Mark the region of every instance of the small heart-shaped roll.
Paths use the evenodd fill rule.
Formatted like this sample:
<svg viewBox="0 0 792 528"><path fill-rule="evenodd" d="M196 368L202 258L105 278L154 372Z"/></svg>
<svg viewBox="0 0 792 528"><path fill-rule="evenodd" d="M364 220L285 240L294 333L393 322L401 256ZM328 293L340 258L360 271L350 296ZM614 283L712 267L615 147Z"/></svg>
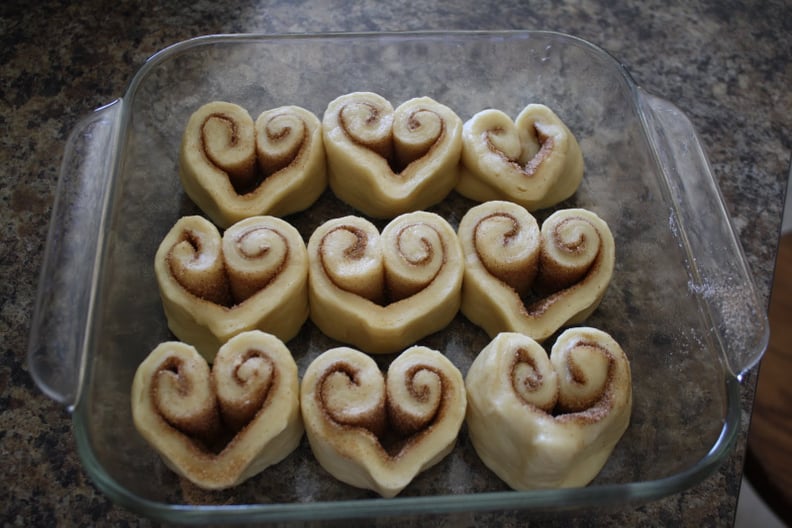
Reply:
<svg viewBox="0 0 792 528"><path fill-rule="evenodd" d="M220 348L211 369L204 358L191 346L180 342L165 342L156 347L138 367L133 381L131 397L133 421L140 434L160 455L168 467L200 488L212 490L229 488L242 482L283 459L297 447L303 434L299 403L299 383L296 365L287 347L274 336L257 330L237 335Z"/></svg>
<svg viewBox="0 0 792 528"><path fill-rule="evenodd" d="M441 461L453 448L465 415L466 403L464 381L458 369L440 352L416 345L401 353L390 365L385 379L373 359L364 353L344 346L328 350L315 359L306 370L301 386L301 403L306 432L312 451L323 468L337 479L356 487L373 490L385 497L392 497L398 494L421 472Z"/></svg>
<svg viewBox="0 0 792 528"><path fill-rule="evenodd" d="M466 377L468 404L466 421L471 442L483 462L512 488L517 490L585 486L599 473L628 426L632 407L632 391L629 361L618 343L606 333L592 328L571 328L562 333L552 348L550 358L535 340L518 333L501 333L483 349L471 366Z"/></svg>
<svg viewBox="0 0 792 528"><path fill-rule="evenodd" d="M336 196L368 216L378 218L391 218L409 211L425 209L441 201L456 186L458 179L458 164L462 148L462 120L449 108L427 97L410 99L394 110L391 103L378 94L367 92L355 92L337 98L328 105L322 123L329 174L329 185Z"/></svg>
<svg viewBox="0 0 792 528"><path fill-rule="evenodd" d="M461 310L468 319L480 326L492 337L501 332L510 331L523 333L541 342L564 325L578 323L586 319L600 303L611 280L615 263L615 244L608 225L594 213L583 209L558 210L545 220L540 229L534 217L524 208L511 202L492 200L471 208L459 224L458 235L465 257L465 274L462 292Z"/></svg>
<svg viewBox="0 0 792 528"><path fill-rule="evenodd" d="M325 156L320 121L312 112L297 106L285 106L265 111L254 122L245 109L232 103L216 101L204 105L191 115L184 132L180 152L180 177L186 193L218 226L225 227L245 218L262 215L282 216L306 209L316 201L327 186Z"/></svg>
<svg viewBox="0 0 792 528"><path fill-rule="evenodd" d="M212 360L218 348L231 337L244 331L257 329L271 333L286 342L297 334L308 316L308 261L306 248L300 233L292 226L280 218L262 216L249 218L232 225L222 236L212 223L200 216L188 216L180 219L162 241L155 257L155 272L168 325L177 338L194 346L208 361Z"/></svg>
<svg viewBox="0 0 792 528"><path fill-rule="evenodd" d="M388 224L380 234L372 223L361 217L350 216L329 220L316 229L308 242L310 317L323 333L336 340L353 345L369 353L380 354L397 352L449 324L458 312L464 265L460 246L453 228L441 217L433 213L418 211L399 216Z"/></svg>
<svg viewBox="0 0 792 528"><path fill-rule="evenodd" d="M476 201L503 200L513 201L532 211L552 206L572 196L582 181L584 167L582 153L575 137L559 117L549 108L540 104L530 104L524 108L515 121L499 110L490 109L479 112L464 124L463 131L462 169L459 183L456 189L460 194Z"/></svg>

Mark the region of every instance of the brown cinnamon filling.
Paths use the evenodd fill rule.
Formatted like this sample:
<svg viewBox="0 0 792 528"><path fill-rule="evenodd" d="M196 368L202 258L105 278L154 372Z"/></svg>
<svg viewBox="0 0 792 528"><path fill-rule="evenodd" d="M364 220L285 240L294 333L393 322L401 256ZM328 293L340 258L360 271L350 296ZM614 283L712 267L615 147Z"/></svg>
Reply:
<svg viewBox="0 0 792 528"><path fill-rule="evenodd" d="M414 266L421 266L431 261L434 254L433 248L430 242L424 237L420 237L421 246L423 250L421 257L414 259L407 256L402 246L402 232L413 226L406 226L400 230L397 239L397 249L400 254L404 256L406 262Z"/></svg>
<svg viewBox="0 0 792 528"><path fill-rule="evenodd" d="M599 254L593 264L586 271L583 277L576 283L565 286L560 286L552 280L552 275L547 273L547 269L540 266L533 285L524 293L520 295L509 283L490 271L492 275L497 277L506 285L519 295L523 306L523 312L527 317L538 319L548 310L557 303L574 294L575 290L584 286L592 276L596 275L601 265L601 258Z"/></svg>
<svg viewBox="0 0 792 528"><path fill-rule="evenodd" d="M545 379L541 371L534 358L528 350L521 347L514 351L511 364L507 374L514 394L520 402L532 409L542 411L552 415L556 411L555 406L558 396L557 390L549 399L542 401L538 398L534 401L529 401L524 395L524 393L535 393L541 390L544 383ZM527 365L532 370L529 374L517 372L520 365Z"/></svg>
<svg viewBox="0 0 792 528"><path fill-rule="evenodd" d="M422 127L422 122L415 116L421 112L429 112L436 115L441 125L439 135L424 149L407 153L399 153L395 147L392 130L384 137L377 138L373 140L361 137L353 133L344 114L344 108L339 114L339 120L347 135L352 142L374 152L384 159L388 165L392 174L396 176L409 177L408 169L414 162L430 155L446 134L446 122L432 110L427 108L417 108L412 111L406 121L407 129L412 132L418 130ZM382 115L378 107L366 102L355 102L354 104L364 106L369 109L369 113L364 121L365 125L370 126L380 120Z"/></svg>
<svg viewBox="0 0 792 528"><path fill-rule="evenodd" d="M484 132L484 140L489 150L502 158L507 163L513 167L516 171L529 178L535 176L540 169L542 164L551 156L555 146L555 141L553 137L542 132L539 124L534 124L534 131L540 146L539 150L528 162L524 164L519 161L506 156L501 150L497 148L492 140L491 136L503 133L503 127L497 127Z"/></svg>
<svg viewBox="0 0 792 528"><path fill-rule="evenodd" d="M420 222L403 226L398 232L396 238L397 242L396 249L407 264L417 269L423 266L431 265L435 256L435 248L430 240L424 236L419 237L420 245L422 250L416 258L409 254L403 247L403 235L408 229L419 226L431 229L437 234L440 248L441 261L432 275L414 283L407 281L399 281L392 278L386 272L385 297L388 303L398 302L420 292L434 282L445 267L447 252L444 239L434 227L426 223Z"/></svg>
<svg viewBox="0 0 792 528"><path fill-rule="evenodd" d="M168 356L160 366L160 370L171 374L177 382L176 387L179 394L183 396L187 395L193 386L189 377L180 375L180 370L182 366L182 361L180 358L172 356ZM155 384L152 387L152 393L156 395L158 391Z"/></svg>
<svg viewBox="0 0 792 528"><path fill-rule="evenodd" d="M372 105L367 105L371 110L370 114L365 121L367 125L369 125L375 122L379 119L379 112L378 108Z"/></svg>
<svg viewBox="0 0 792 528"><path fill-rule="evenodd" d="M411 398L420 403L427 403L430 393L429 387L423 386L419 391L414 380L415 376L422 371L431 371L440 381L441 400L436 408L432 409L431 414L417 416L401 409L398 401L394 401L389 397L387 401L388 417L388 422L390 426L398 436L405 437L413 435L428 427L437 420L437 415L443 411L443 398L445 394L444 388L449 384L442 371L423 365L415 365L406 372L406 387Z"/></svg>
<svg viewBox="0 0 792 528"><path fill-rule="evenodd" d="M345 250L344 254L346 258L353 260L361 259L365 254L366 250L368 246L367 242L367 238L364 231L352 226L345 226L338 229L343 229L353 234L355 238L355 244ZM323 249L324 239L323 237L321 249Z"/></svg>
<svg viewBox="0 0 792 528"><path fill-rule="evenodd" d="M570 241L565 240L560 234L560 232L567 223L574 221L586 221L579 217L567 217L560 221L552 233L552 239L555 246L563 248L567 252L575 254L575 253L579 253L585 244L585 238L581 235L575 239Z"/></svg>
<svg viewBox="0 0 792 528"><path fill-rule="evenodd" d="M202 409L198 413L178 419L169 418L167 413L160 410L160 415L165 422L183 434L197 452L204 455L217 456L234 442L239 434L268 406L271 395L276 392L279 381L278 371L269 357L257 350L250 350L246 352L233 371L231 381L243 386L250 384L239 376L239 368L249 359L259 357L272 366L270 383L261 385L258 390L246 395L243 400L231 401L222 401L213 397L213 405ZM162 363L155 376L164 375L172 376L176 381L177 392L186 398L193 389L193 380L182 372L182 363L181 358L170 356ZM157 383L151 383L151 400L158 403L160 397ZM217 381L213 373L210 378L214 395Z"/></svg>
<svg viewBox="0 0 792 528"><path fill-rule="evenodd" d="M317 384L316 396L318 405L326 420L343 428L365 429L377 437L383 434L386 428L386 421L385 400L377 401L368 412L363 412L347 417L338 416L331 411L327 401L329 396L325 384L332 374L340 373L345 376L349 385L355 386L361 384L360 370L348 363L339 361L329 366L325 371Z"/></svg>
<svg viewBox="0 0 792 528"><path fill-rule="evenodd" d="M355 133L354 128L355 119L347 116L347 112L353 106L362 106L368 111L363 123L367 128L373 128L381 118L382 114L378 107L366 101L354 101L343 107L339 110L338 115L339 123L348 138L355 144L359 145L376 153L387 160L392 157L392 142L391 133L390 129L385 137L379 137L367 138Z"/></svg>
<svg viewBox="0 0 792 528"><path fill-rule="evenodd" d="M226 276L229 282L229 286L235 303L240 304L269 286L283 271L290 261L290 246L287 239L277 230L266 227L254 227L239 234L235 242L236 253L245 260L265 259L272 248L268 245L245 244L246 239L265 232L273 234L280 239L285 251L277 266L259 266L257 270L251 270L239 269L234 266L228 266L226 270Z"/></svg>
<svg viewBox="0 0 792 528"><path fill-rule="evenodd" d="M236 364L232 372L232 381L242 387L255 385L251 391L245 394L243 399L238 399L229 401L219 400L223 421L229 430L235 434L244 429L261 412L269 405L271 395L275 393L280 382L278 370L270 357L255 349L248 349ZM269 366L271 374L268 383L256 383L241 376L240 371L245 363L252 359L259 359ZM257 368L253 377L262 375Z"/></svg>
<svg viewBox="0 0 792 528"><path fill-rule="evenodd" d="M608 359L608 366L607 375L603 385L598 392L583 400L571 402L566 407L559 401L557 418L559 421L586 424L596 423L605 417L612 407L613 392L613 382L615 367L615 361L610 351L596 342L582 341L575 343L574 348L583 347L593 348ZM582 385L588 381L587 373L580 366L575 363L571 353L567 359L566 366L574 383Z"/></svg>
<svg viewBox="0 0 792 528"><path fill-rule="evenodd" d="M538 271L538 258L524 261L524 266L496 266L497 262L489 264L480 251L476 243L475 249L481 262L489 273L510 287L521 295L529 293ZM511 227L502 237L502 246L507 247L514 244L522 228L519 221L513 215L502 212L495 212L480 219L474 228L472 236L474 241L478 241L482 227L487 221L496 218L502 218L507 220L511 223Z"/></svg>
<svg viewBox="0 0 792 528"><path fill-rule="evenodd" d="M566 267L552 259L542 256L539 260L539 267L533 290L533 296L526 296L523 300L525 311L529 316L538 318L553 305L574 294L577 289L583 287L599 273L604 256L602 251L603 243L600 233L596 230L598 250L594 258L588 266L582 266L578 269ZM571 243L562 241L557 228L552 235L553 243L558 247L562 247L571 253L577 254L582 252L586 242L582 237ZM581 218L567 218L560 223L559 227L572 220L581 221Z"/></svg>
<svg viewBox="0 0 792 528"><path fill-rule="evenodd" d="M258 155L256 167L260 185L264 180L273 176L282 170L290 166L299 166L302 162L308 141L309 133L307 125L303 123L302 131L296 131L290 126L279 127L276 132L273 132L269 125L276 119L282 117L288 117L292 114L284 113L281 113L270 116L265 128L267 137L272 143L276 144L289 139L293 133L301 133L300 140L289 149L283 153L268 155L257 150Z"/></svg>
<svg viewBox="0 0 792 528"><path fill-rule="evenodd" d="M360 415L351 420L342 420L328 409L324 387L325 380L333 373L341 372L348 376L350 385L360 383L358 370L348 364L339 362L330 366L325 372L318 384L319 388L316 392L318 404L326 420L344 429L363 429L375 437L383 452L391 459L396 459L412 445L420 441L423 436L429 433L435 424L442 420L447 408L447 396L445 388L449 385L442 371L425 365L414 365L406 374L407 392L419 402L425 402L429 394L428 390L417 390L412 382L416 374L423 370L430 370L439 377L441 388L440 401L432 414L427 416L415 416L405 412L399 408L399 403L391 400L386 392L384 401L378 402L371 412Z"/></svg>
<svg viewBox="0 0 792 528"><path fill-rule="evenodd" d="M551 156L555 148L555 142L553 137L545 134L541 132L539 125L535 125L535 134L540 145L540 149L537 153L525 166L521 168L521 171L525 176L530 177L534 176L540 169L542 164Z"/></svg>
<svg viewBox="0 0 792 528"><path fill-rule="evenodd" d="M234 304L230 289L227 275L224 268L220 272L220 277L214 276L210 273L197 273L178 265L178 259L174 259L172 250L166 255L166 262L171 275L177 283L189 293L208 302L228 307ZM187 242L193 249L192 262L197 262L201 257L203 246L200 236L189 229L182 233L180 238L173 247L182 242Z"/></svg>
<svg viewBox="0 0 792 528"><path fill-rule="evenodd" d="M193 389L193 380L183 372L183 361L177 357L169 356L154 373L154 382L150 384L151 398L161 418L168 424L180 432L201 451L210 451L209 447L215 443L220 435L219 409L215 400L212 405L201 408L189 415L182 415L176 416L159 408L160 402L167 403L162 401L162 397L159 393L159 384L155 381L162 376L167 376L174 380L177 393L183 397L187 397Z"/></svg>
<svg viewBox="0 0 792 528"><path fill-rule="evenodd" d="M216 119L223 122L230 132L229 137L229 146L232 147L236 146L239 141L239 130L237 122L233 119L225 114L221 113L212 113L206 117L202 125L202 133L201 135L204 147L205 145L205 135L204 130L208 121L211 119Z"/></svg>
<svg viewBox="0 0 792 528"><path fill-rule="evenodd" d="M237 194L243 195L258 186L255 182L257 179L255 163L251 162L237 167L229 167L224 164L223 161L214 157L207 145L207 141L208 133L206 129L209 122L212 120L221 121L228 133L228 148L235 148L240 141L239 125L233 118L223 113L212 113L206 117L201 124L200 132L201 149L209 162L224 171L227 175L230 182Z"/></svg>
<svg viewBox="0 0 792 528"><path fill-rule="evenodd" d="M243 243L248 236L251 236L260 230L272 232L279 236L281 236L272 229L259 227L255 227L240 234L236 242L237 247L240 255L247 259L254 259L259 258L267 254L270 249L269 247L256 247L254 251L249 251L247 246Z"/></svg>
<svg viewBox="0 0 792 528"><path fill-rule="evenodd" d="M398 175L409 177L408 169L412 163L423 158L430 156L442 141L447 132L446 122L442 117L432 110L428 108L416 108L410 114L407 120L407 128L411 133L420 130L423 125L420 120L416 116L423 112L430 113L437 119L440 124L440 128L439 133L420 149L411 149L404 151L397 149L395 155L388 162L392 172Z"/></svg>
<svg viewBox="0 0 792 528"><path fill-rule="evenodd" d="M543 384L543 378L530 354L522 348L515 350L513 360L508 374L515 394L520 401L534 409L543 410L560 422L573 422L581 424L587 424L596 423L606 416L612 406L612 388L614 372L614 360L612 354L605 348L596 343L590 342L577 342L574 347L591 347L601 352L608 360L608 375L600 391L583 401L573 402L573 405L564 406L559 398L557 404L551 409L542 409L533 403L527 401L522 397L520 388L513 384L519 378L515 374L517 366L522 363L526 363L532 367L535 376L523 376L522 381L531 393ZM587 373L580 365L576 364L570 355L567 360L566 366L575 384L585 384L588 379Z"/></svg>
<svg viewBox="0 0 792 528"><path fill-rule="evenodd" d="M270 248L259 248L254 253L243 248L244 238L251 235L260 230L267 230L273 232L283 240L286 250L283 260L280 265L263 278L259 277L252 277L246 280L245 276L236 274L233 286L227 267L223 265L218 275L207 275L203 277L198 273L193 273L189 283L180 279L181 275L186 272L180 270L169 251L166 260L171 274L179 285L191 294L205 301L227 308L232 308L244 302L254 294L264 289L279 276L289 261L290 252L288 242L281 234L272 229L264 227L256 227L246 231L239 236L236 243L240 255L246 259L253 259L265 257ZM176 243L184 241L190 244L194 251L193 261L197 261L203 248L201 238L193 232L188 230L183 233L181 239Z"/></svg>
<svg viewBox="0 0 792 528"><path fill-rule="evenodd" d="M383 291L362 293L356 293L380 306L385 306L399 301L417 293L429 285L441 272L446 263L446 254L444 241L440 238L443 258L441 264L433 275L423 287L416 290L408 285L389 284L387 272L383 268L383 278L381 282L384 286ZM320 256L319 260L324 274L328 281L338 288L347 291L342 285L333 280L333 276L329 269L329 265L324 258L326 241L333 232L341 230L351 233L355 238L355 243L344 249L343 253L345 258L352 261L360 259L365 256L368 246L368 240L365 232L357 227L349 225L343 225L330 230L320 241L318 251ZM430 263L435 253L435 249L431 242L424 237L419 238L423 250L422 255L418 258L413 259L408 257L402 249L402 233L417 224L410 224L402 227L397 235L397 250L409 265L417 267ZM422 224L432 228L427 224Z"/></svg>
<svg viewBox="0 0 792 528"><path fill-rule="evenodd" d="M517 380L516 369L519 364L528 364L531 368L534 375L530 376L525 376L521 379L528 392L533 392L543 384L543 377L536 364L533 358L525 348L519 348L515 351L509 374L509 376L513 383ZM513 386L517 395L522 399L521 392L517 386Z"/></svg>
<svg viewBox="0 0 792 528"><path fill-rule="evenodd" d="M299 155L303 150L305 138L286 156L268 159L258 159L254 152L251 158L251 162L239 167L228 167L220 160L213 157L208 149L205 129L209 120L214 119L222 121L229 132L229 148L234 148L240 141L239 124L229 116L221 113L215 113L206 117L201 126L201 148L209 162L221 169L227 174L229 182L238 196L244 196L256 192L266 180L284 169L297 162ZM276 134L267 134L271 139L280 140L288 136L291 131L291 127L285 127Z"/></svg>
<svg viewBox="0 0 792 528"><path fill-rule="evenodd" d="M411 379L421 370L430 370L440 379L440 400L433 413L423 416L414 416L398 410L398 403L388 399L387 403L388 417L388 426L383 434L377 437L382 448L391 459L396 459L413 445L417 443L433 429L434 425L442 421L445 415L448 404L447 388L449 383L442 371L433 368L425 365L415 365L407 373L408 392L416 401L425 402L429 394L428 390L417 391Z"/></svg>

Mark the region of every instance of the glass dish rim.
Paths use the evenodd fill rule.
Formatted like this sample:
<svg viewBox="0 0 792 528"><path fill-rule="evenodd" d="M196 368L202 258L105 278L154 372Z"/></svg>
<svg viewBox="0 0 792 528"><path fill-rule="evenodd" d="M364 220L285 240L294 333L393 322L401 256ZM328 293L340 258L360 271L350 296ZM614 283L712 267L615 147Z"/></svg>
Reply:
<svg viewBox="0 0 792 528"><path fill-rule="evenodd" d="M78 453L87 471L98 488L115 502L143 515L164 521L186 524L304 520L323 520L478 511L530 509L540 511L559 509L566 510L634 504L652 501L689 488L712 475L735 445L740 421L740 383L735 377L727 377L726 390L729 405L720 435L706 455L695 464L678 473L656 480L589 486L576 488L517 491L512 490L467 494L363 499L359 500L323 501L299 503L219 505L173 505L142 498L130 492L108 474L94 455L86 429L79 424L85 419L80 406L75 409L73 426Z"/></svg>
<svg viewBox="0 0 792 528"><path fill-rule="evenodd" d="M527 491L507 491L415 497L375 498L359 500L327 501L308 503L217 505L175 505L144 499L130 492L109 475L95 456L85 425L88 419L79 394L71 410L78 454L91 478L104 493L115 502L141 514L170 522L185 523L235 522L332 519L429 513L509 509L562 510L650 501L681 491L703 480L715 472L735 444L740 422L740 379L724 368L726 407L720 434L704 457L695 464L676 474L656 480L591 486L579 488ZM608 58L620 73L632 96L630 103L637 106L641 89L620 61L607 51L582 38L554 31L540 30L422 30L416 31L280 34L251 33L202 35L173 44L153 54L135 74L123 96L111 104L131 99L149 71L171 56L199 46L249 41L347 39L397 39L447 37L508 37L540 35L567 40ZM131 118L128 104L121 104L116 140L121 137ZM91 361L87 360L90 340L86 340L81 386L90 384L92 376ZM116 158L112 174L117 172L119 162ZM117 183L114 176L108 183L111 188Z"/></svg>

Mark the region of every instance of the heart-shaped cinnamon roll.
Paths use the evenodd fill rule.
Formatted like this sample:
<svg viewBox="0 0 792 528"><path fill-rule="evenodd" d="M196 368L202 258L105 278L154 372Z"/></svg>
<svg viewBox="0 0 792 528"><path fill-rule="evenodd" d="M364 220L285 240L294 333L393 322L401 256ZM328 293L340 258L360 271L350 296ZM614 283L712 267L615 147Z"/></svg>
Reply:
<svg viewBox="0 0 792 528"><path fill-rule="evenodd" d="M462 169L459 183L456 189L460 194L477 201L498 200L508 200L519 204L532 211L552 206L571 196L577 189L582 179L584 165L581 150L574 136L560 118L548 107L538 104L530 104L524 108L515 121L499 110L490 109L479 112L464 124L463 133Z"/></svg>
<svg viewBox="0 0 792 528"><path fill-rule="evenodd" d="M608 225L593 212L582 209L559 210L546 219L540 230L536 220L525 208L511 202L490 201L471 208L459 223L458 236L465 255L465 276L462 291L461 310L466 317L481 327L492 337L503 331L521 332L541 342L564 325L578 323L586 319L598 306L612 277L615 261L614 241Z"/></svg>
<svg viewBox="0 0 792 528"><path fill-rule="evenodd" d="M632 407L631 373L628 359L616 341L606 333L592 328L573 328L561 333L549 356L535 340L519 333L502 333L483 349L471 366L466 377L468 404L466 421L471 442L483 462L511 487L518 490L583 486L589 483L600 471L628 426Z"/></svg>
<svg viewBox="0 0 792 528"><path fill-rule="evenodd" d="M272 333L285 342L294 337L308 317L308 300L307 285L308 263L306 248L301 235L293 226L278 218L266 216L251 217L232 225L222 236L212 223L200 216L188 216L180 219L162 241L155 257L155 272L168 325L177 338L194 346L210 362L218 348L231 337L244 331L257 329Z"/></svg>
<svg viewBox="0 0 792 528"><path fill-rule="evenodd" d="M464 264L459 242L453 229L442 217L433 213L419 211L402 215L391 221L380 234L374 225L363 217L350 216L329 220L316 229L308 242L310 317L323 333L336 340L353 345L370 353L391 353L399 351L449 324L458 311Z"/></svg>
<svg viewBox="0 0 792 528"><path fill-rule="evenodd" d="M225 227L244 218L260 215L281 216L306 209L321 195L327 184L325 158L320 121L312 112L297 106L285 106L265 111L254 121L245 109L232 103L216 101L204 105L191 115L183 135L180 154L180 177L186 193L217 225Z"/></svg>
<svg viewBox="0 0 792 528"><path fill-rule="evenodd" d="M337 479L357 487L374 490L384 497L394 497L421 472L442 460L453 448L465 415L466 402L463 378L457 368L440 352L416 345L401 353L390 365L385 380L373 359L364 353L347 347L331 349L318 356L308 367L301 383L301 403L306 432L312 450L320 464Z"/></svg>
<svg viewBox="0 0 792 528"><path fill-rule="evenodd" d="M390 218L408 211L424 209L441 201L455 186L458 180L458 164L462 147L462 122L453 110L427 97L410 99L394 110L390 102L377 94L368 92L355 92L337 98L328 105L322 123L329 174L329 185L336 196L372 218Z"/></svg>
<svg viewBox="0 0 792 528"><path fill-rule="evenodd" d="M165 342L156 347L137 369L132 386L131 401L134 424L141 435L160 455L168 467L201 488L213 490L234 486L283 459L297 447L304 432L299 405L299 384L297 368L290 352L282 342L273 336L259 331L252 331L237 335L220 348L211 369L194 347L180 342Z"/></svg>

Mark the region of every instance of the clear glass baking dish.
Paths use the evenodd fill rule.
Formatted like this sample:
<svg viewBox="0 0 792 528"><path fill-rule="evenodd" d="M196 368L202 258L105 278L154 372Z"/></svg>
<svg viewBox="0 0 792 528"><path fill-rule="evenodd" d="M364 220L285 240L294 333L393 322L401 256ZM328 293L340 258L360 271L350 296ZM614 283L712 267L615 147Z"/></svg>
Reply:
<svg viewBox="0 0 792 528"><path fill-rule="evenodd" d="M733 446L740 420L740 378L761 358L768 340L768 323L709 165L690 121L672 104L638 87L620 64L601 49L575 37L550 32L510 31L265 36L261 35L217 35L185 41L155 54L136 74L123 97L90 114L76 126L66 147L42 270L28 353L30 370L41 390L70 409L79 453L91 478L110 498L141 514L170 522L215 523L305 520L512 509L559 511L651 500L685 489L713 473ZM631 424L603 471L587 488L512 492L480 463L463 428L456 448L443 462L418 477L399 497L387 500L333 481L316 463L305 441L288 459L227 493L199 493L179 481L135 431L130 415L130 385L137 365L159 342L170 339L153 272L154 255L160 240L181 215L200 213L181 189L177 173L179 141L189 115L203 103L217 99L236 102L255 114L272 107L297 103L321 116L328 102L339 95L362 90L378 92L395 104L425 94L453 108L463 120L490 106L515 116L528 102L540 102L552 107L578 137L585 159L585 179L574 197L557 207L586 207L607 220L617 243L616 271L603 303L587 322L614 335L632 360L634 407ZM464 373L488 338L461 315L445 330L423 342L446 353ZM355 212L327 192L309 211L287 217L306 238L323 219ZM309 323L289 344L302 373L314 356L334 344ZM455 225L473 203L454 193L434 209Z"/></svg>

